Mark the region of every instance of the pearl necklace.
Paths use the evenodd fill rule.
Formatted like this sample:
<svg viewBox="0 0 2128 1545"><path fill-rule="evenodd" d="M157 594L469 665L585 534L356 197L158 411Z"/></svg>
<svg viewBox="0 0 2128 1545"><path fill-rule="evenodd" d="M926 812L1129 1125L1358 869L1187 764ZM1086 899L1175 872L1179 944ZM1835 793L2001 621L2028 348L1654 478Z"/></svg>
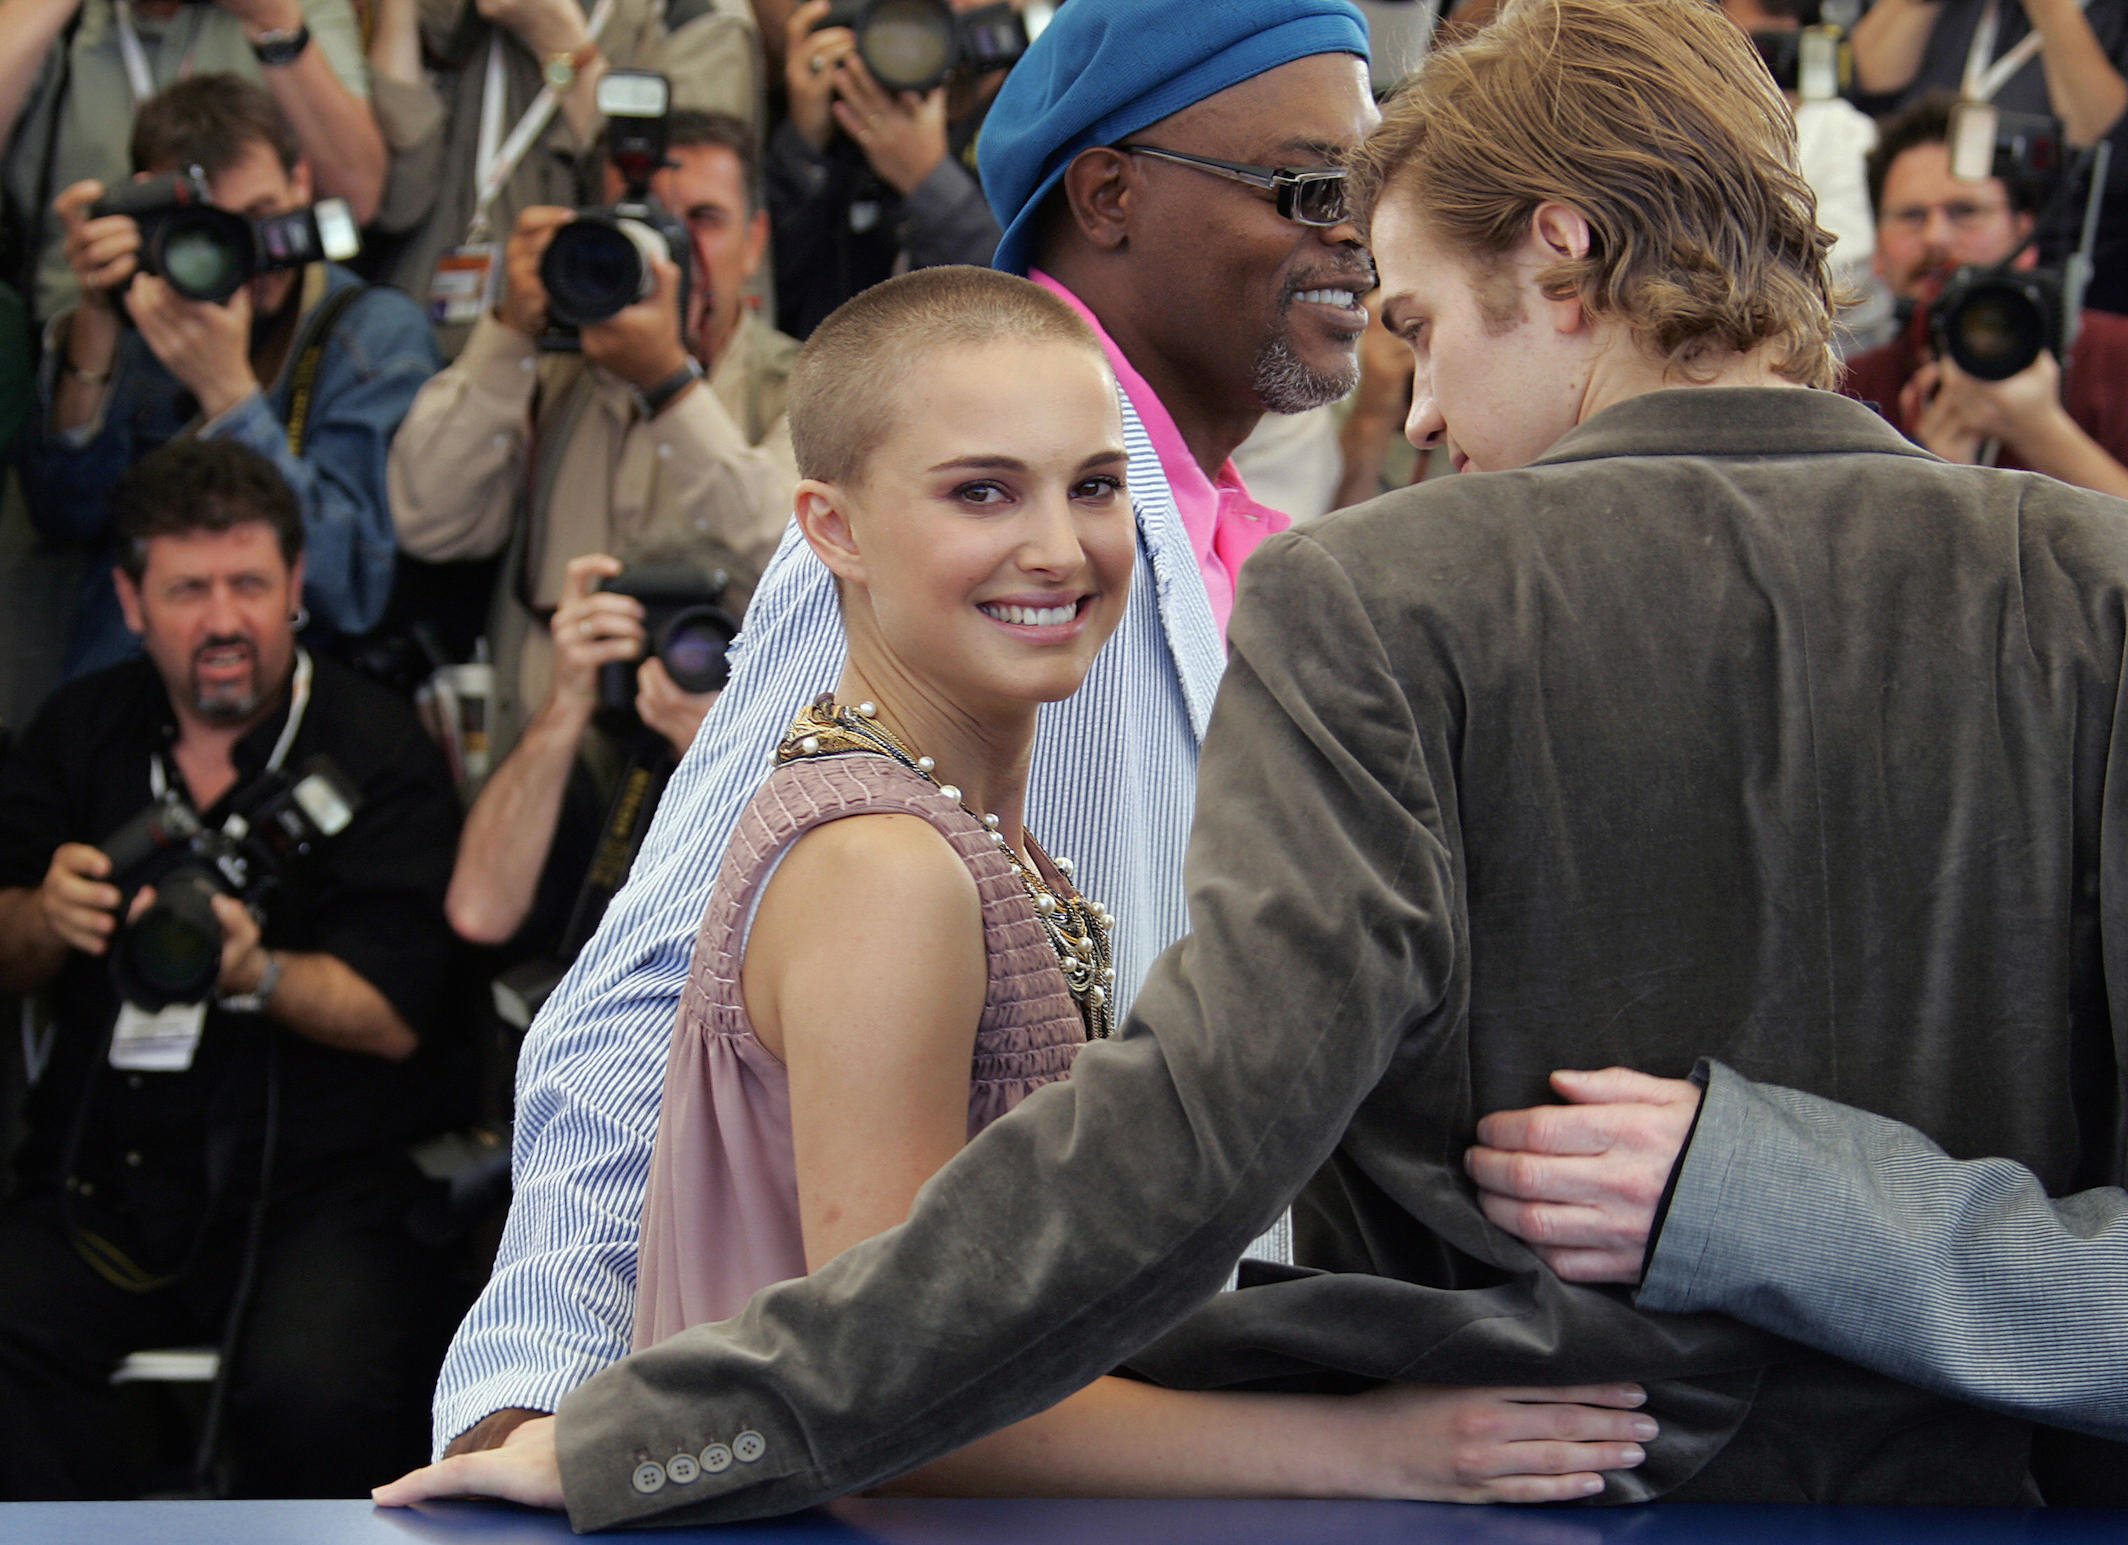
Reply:
<svg viewBox="0 0 2128 1545"><path fill-rule="evenodd" d="M1109 999L1114 977L1111 939L1115 919L1103 905L1082 896L1070 885L1060 895L1016 851L999 828L1000 818L994 813L979 814L967 805L958 786L938 781L934 758L913 753L878 718L876 705L866 700L850 710L839 706L825 693L799 715L774 755L777 763L857 751L880 753L916 772L983 825L1027 890L1037 918L1058 960L1068 990L1085 1023L1089 1039L1107 1039L1114 1025ZM1059 857L1048 860L1068 882L1075 867L1070 859ZM1030 848L1047 858L1031 834L1023 834Z"/></svg>

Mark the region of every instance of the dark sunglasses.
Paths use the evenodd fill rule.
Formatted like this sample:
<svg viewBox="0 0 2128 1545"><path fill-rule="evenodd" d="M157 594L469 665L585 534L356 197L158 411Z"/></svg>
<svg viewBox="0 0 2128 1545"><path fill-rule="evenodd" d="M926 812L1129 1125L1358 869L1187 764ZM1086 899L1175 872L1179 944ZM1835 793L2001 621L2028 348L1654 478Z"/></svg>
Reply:
<svg viewBox="0 0 2128 1545"><path fill-rule="evenodd" d="M1348 222L1352 216L1347 194L1347 172L1342 168L1299 169L1234 163L1141 144L1124 144L1113 147L1126 153L1145 155L1185 165L1274 193L1277 211L1282 218L1312 227L1329 227Z"/></svg>

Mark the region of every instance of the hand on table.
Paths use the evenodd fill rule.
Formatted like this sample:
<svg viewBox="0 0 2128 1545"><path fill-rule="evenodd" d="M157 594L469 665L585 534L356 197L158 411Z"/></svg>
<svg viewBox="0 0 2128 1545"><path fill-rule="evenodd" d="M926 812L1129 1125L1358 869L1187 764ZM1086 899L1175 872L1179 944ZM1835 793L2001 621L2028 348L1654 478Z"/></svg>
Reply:
<svg viewBox="0 0 2128 1545"><path fill-rule="evenodd" d="M1389 1497L1470 1503L1537 1503L1585 1498L1603 1490L1602 1472L1633 1468L1646 1458L1641 1444L1658 1436L1657 1423L1636 1410L1647 1398L1637 1385L1617 1384L1581 1387L1477 1388L1389 1385L1349 1399L1361 1424L1354 1454L1376 1479L1364 1489Z"/></svg>
<svg viewBox="0 0 2128 1545"><path fill-rule="evenodd" d="M516 1427L499 1448L456 1454L372 1490L373 1501L379 1506L402 1507L437 1498L465 1496L493 1498L556 1511L564 1507L553 1416L538 1416Z"/></svg>

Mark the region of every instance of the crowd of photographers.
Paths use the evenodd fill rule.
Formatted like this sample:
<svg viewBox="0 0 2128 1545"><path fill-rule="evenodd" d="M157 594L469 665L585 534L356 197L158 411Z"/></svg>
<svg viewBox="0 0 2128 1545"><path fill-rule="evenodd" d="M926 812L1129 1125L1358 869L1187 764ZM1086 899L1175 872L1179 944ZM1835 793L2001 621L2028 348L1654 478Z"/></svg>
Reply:
<svg viewBox="0 0 2128 1545"><path fill-rule="evenodd" d="M842 300L902 268L986 260L1000 233L972 171L985 111L1044 6L899 0L0 0L0 160L8 288L0 291L0 414L30 524L83 561L60 686L0 763L0 991L38 995L44 1017L10 1199L0 1203L0 1497L125 1495L149 1482L108 1455L112 1363L143 1346L197 1341L220 1349L222 1374L186 1485L316 1496L369 1483L421 1448L427 1382L449 1317L448 1221L423 1229L408 1138L507 1110L435 1092L480 1083L463 1026L488 1008L521 1029L620 885L661 789L723 683L724 650L786 525L794 472L783 401L796 343ZM2128 157L2107 157L2128 102L2128 0L1721 0L1791 96L1803 162L1855 299L1846 386L1935 453L2128 494ZM1411 356L1375 326L1350 403L1245 447L1267 470L1326 453L1318 512L1427 471L1389 451L1408 408ZM304 1376L340 1324L394 1325L328 1379ZM1441 25L1480 26L1495 0L1462 0Z"/></svg>

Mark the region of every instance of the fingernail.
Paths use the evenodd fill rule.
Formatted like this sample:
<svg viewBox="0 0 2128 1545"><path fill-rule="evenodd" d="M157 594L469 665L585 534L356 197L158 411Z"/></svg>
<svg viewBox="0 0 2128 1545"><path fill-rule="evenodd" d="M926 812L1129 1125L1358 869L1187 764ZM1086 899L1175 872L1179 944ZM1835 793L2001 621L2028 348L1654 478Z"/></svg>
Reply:
<svg viewBox="0 0 2128 1545"><path fill-rule="evenodd" d="M1581 1479L1579 1483L1579 1490L1584 1495L1592 1495L1602 1491L1604 1487L1604 1482L1601 1477L1589 1476Z"/></svg>
<svg viewBox="0 0 2128 1545"><path fill-rule="evenodd" d="M1635 1386L1628 1389L1626 1396L1626 1405L1637 1406L1645 1403L1647 1399L1647 1394L1644 1388Z"/></svg>
<svg viewBox="0 0 2128 1545"><path fill-rule="evenodd" d="M1646 1456L1645 1450L1637 1445L1628 1445L1623 1452L1623 1464L1630 1466L1638 1465L1643 1462Z"/></svg>
<svg viewBox="0 0 2128 1545"><path fill-rule="evenodd" d="M1638 1418L1630 1425L1630 1431L1635 1438L1643 1440L1651 1440L1659 1436L1660 1428L1654 1420L1649 1418Z"/></svg>

